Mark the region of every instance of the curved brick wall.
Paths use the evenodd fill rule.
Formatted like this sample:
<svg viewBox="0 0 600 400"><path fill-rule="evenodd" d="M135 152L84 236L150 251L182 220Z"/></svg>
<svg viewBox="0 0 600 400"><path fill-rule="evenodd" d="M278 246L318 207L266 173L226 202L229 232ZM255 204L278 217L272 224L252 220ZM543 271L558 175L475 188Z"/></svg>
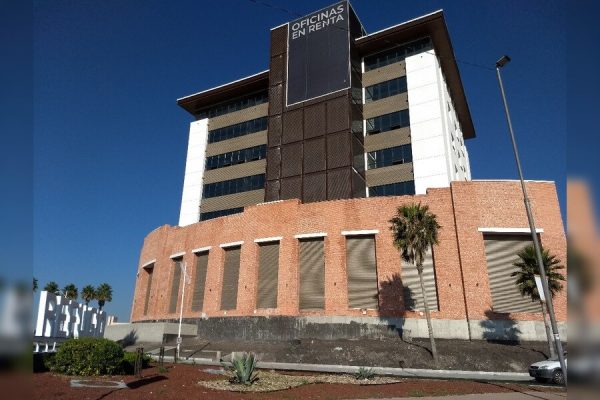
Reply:
<svg viewBox="0 0 600 400"><path fill-rule="evenodd" d="M439 310L432 313L433 318L444 320L501 320L509 318L518 321L541 320L541 314L517 313L511 315L490 313L492 302L488 279L483 237L478 227L528 228L519 183L512 181L474 181L470 182L454 182L450 188L430 189L426 195L356 199L300 204L298 200L290 200L247 207L243 213L181 227L162 226L150 233L145 239L141 253L131 317L131 321L176 319L179 315L179 302L176 313L168 313L173 266L171 255L182 252L195 282L195 255L193 249L210 246L203 312L205 317L263 316L331 316L364 317L362 310L348 308L345 237L340 232L354 230L378 230L376 237L377 276L379 288L379 310L367 310L366 316L424 318L420 313L405 310L402 303L402 288L385 285L393 276L401 273L399 253L393 246L388 221L393 215L397 206L413 202L428 204L442 226L439 245L434 249ZM298 241L294 235L325 232L325 309L321 311L298 311ZM555 186L549 182L529 182L528 186L537 226L545 231L541 235L542 244L562 260L566 259L566 241ZM280 248L277 309L256 310L258 263L258 246L253 240L268 237L281 237ZM220 300L223 275L223 250L218 245L242 240L237 303L237 310L220 311ZM152 285L147 315L143 315L148 275L141 267L155 259ZM191 311L191 285L187 285L183 316L187 319L200 318L203 313ZM566 321L566 292L562 292L555 300L556 315L560 321Z"/></svg>

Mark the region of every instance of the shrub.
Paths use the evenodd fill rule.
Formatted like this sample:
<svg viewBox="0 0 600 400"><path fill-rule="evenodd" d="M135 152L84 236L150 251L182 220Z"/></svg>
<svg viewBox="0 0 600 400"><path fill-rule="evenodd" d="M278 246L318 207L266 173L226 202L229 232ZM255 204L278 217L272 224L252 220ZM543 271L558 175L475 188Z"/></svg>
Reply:
<svg viewBox="0 0 600 400"><path fill-rule="evenodd" d="M123 358L121 364L121 369L124 374L133 374L135 368L136 352L124 352ZM144 354L142 357L142 368L147 368L152 360L150 356Z"/></svg>
<svg viewBox="0 0 600 400"><path fill-rule="evenodd" d="M234 374L230 382L247 385L251 385L258 379L257 374L254 370L255 370L257 359L253 353L242 353L242 355L238 357L233 357L231 363L231 372Z"/></svg>
<svg viewBox="0 0 600 400"><path fill-rule="evenodd" d="M59 348L50 366L51 370L57 372L72 375L80 375L84 376L114 374L120 372L124 356L122 348L116 343L107 339L101 338L81 338L79 339L70 339L64 342Z"/></svg>
<svg viewBox="0 0 600 400"><path fill-rule="evenodd" d="M358 371L355 375L356 380L369 380L374 378L375 377L375 373L373 372L372 368L368 368L360 367Z"/></svg>

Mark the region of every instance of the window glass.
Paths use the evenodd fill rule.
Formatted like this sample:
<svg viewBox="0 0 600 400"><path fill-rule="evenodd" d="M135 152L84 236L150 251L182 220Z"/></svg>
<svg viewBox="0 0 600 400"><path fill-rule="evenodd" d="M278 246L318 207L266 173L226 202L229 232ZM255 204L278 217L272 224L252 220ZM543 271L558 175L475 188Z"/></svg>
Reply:
<svg viewBox="0 0 600 400"><path fill-rule="evenodd" d="M414 181L407 181L405 182L400 182L384 185L379 186L369 187L369 196L373 197L380 196L389 196L410 195L414 195L415 193Z"/></svg>
<svg viewBox="0 0 600 400"><path fill-rule="evenodd" d="M208 198L220 196L242 192L260 189L264 188L264 181L265 175L263 174L240 178L230 180L212 183L204 185L203 198Z"/></svg>
<svg viewBox="0 0 600 400"><path fill-rule="evenodd" d="M260 92L262 93L257 93L247 96L225 103L208 108L200 111L197 115L198 119L211 118L240 110L264 103L268 102L268 92Z"/></svg>
<svg viewBox="0 0 600 400"><path fill-rule="evenodd" d="M265 130L267 129L267 117L262 117L260 118L225 127L209 131L208 139L208 143L218 142L253 133Z"/></svg>
<svg viewBox="0 0 600 400"><path fill-rule="evenodd" d="M375 134L405 127L410 125L409 114L408 110L402 110L397 112L396 112L379 116L373 118L367 119L367 134Z"/></svg>
<svg viewBox="0 0 600 400"><path fill-rule="evenodd" d="M396 47L392 49L366 57L364 59L365 71L376 69L391 64L404 60L407 57L416 53L431 49L431 42L429 37L427 37L410 43Z"/></svg>
<svg viewBox="0 0 600 400"><path fill-rule="evenodd" d="M212 219L237 213L242 213L244 209L245 208L241 207L239 208L235 208L223 210L209 212L201 213L200 216L200 221L202 221Z"/></svg>

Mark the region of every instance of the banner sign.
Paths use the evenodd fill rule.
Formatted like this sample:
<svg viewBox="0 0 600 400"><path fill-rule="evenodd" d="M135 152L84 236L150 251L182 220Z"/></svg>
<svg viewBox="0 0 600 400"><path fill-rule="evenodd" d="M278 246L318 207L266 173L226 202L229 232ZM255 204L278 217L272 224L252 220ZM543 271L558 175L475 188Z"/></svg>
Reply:
<svg viewBox="0 0 600 400"><path fill-rule="evenodd" d="M95 308L65 298L46 291L41 291L35 334L36 337L69 338L88 337L103 337L107 319L107 314L103 311L99 311Z"/></svg>
<svg viewBox="0 0 600 400"><path fill-rule="evenodd" d="M350 88L349 5L348 1L343 1L288 23L288 54L287 77L287 105L291 105L345 89Z"/></svg>

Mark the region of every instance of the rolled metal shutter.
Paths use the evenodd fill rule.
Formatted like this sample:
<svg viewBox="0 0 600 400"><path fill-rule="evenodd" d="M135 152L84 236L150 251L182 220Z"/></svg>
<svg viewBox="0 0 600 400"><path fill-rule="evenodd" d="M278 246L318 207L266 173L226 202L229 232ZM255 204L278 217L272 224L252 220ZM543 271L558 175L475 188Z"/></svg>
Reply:
<svg viewBox="0 0 600 400"><path fill-rule="evenodd" d="M279 242L272 242L259 245L259 267L258 280L257 303L257 308L261 309L268 308L277 308L278 282L279 256Z"/></svg>
<svg viewBox="0 0 600 400"><path fill-rule="evenodd" d="M238 285L240 261L240 255L241 247L236 247L234 248L229 248L225 250L225 257L222 288L221 301L221 310L235 310L237 307L237 299Z"/></svg>
<svg viewBox="0 0 600 400"><path fill-rule="evenodd" d="M350 237L346 237L346 256L348 287L348 303L350 308L358 308L377 309L378 305L378 294L376 264L375 247L375 236L360 236Z"/></svg>
<svg viewBox="0 0 600 400"><path fill-rule="evenodd" d="M403 296L405 309L410 310L415 310L424 311L424 304L420 281L416 266L403 260L402 261L402 271L401 275L403 286ZM434 262L431 250L430 248L425 255L423 266L423 278L428 304L430 310L439 310L437 294L435 271Z"/></svg>
<svg viewBox="0 0 600 400"><path fill-rule="evenodd" d="M203 301L205 284L207 272L208 260L209 252L205 252L197 255L196 274L196 278L194 284L192 299L192 311L202 311L203 305Z"/></svg>
<svg viewBox="0 0 600 400"><path fill-rule="evenodd" d="M144 268L148 275L147 285L145 298L143 316L147 315L152 285L153 273L154 268L154 264L151 265L151 266Z"/></svg>
<svg viewBox="0 0 600 400"><path fill-rule="evenodd" d="M513 266L514 261L520 260L516 253L532 243L530 235L489 235L485 234L484 239L485 249L489 281L493 305L493 311L503 313L526 312L541 312L541 310L539 302L532 302L530 298L522 296L515 282L515 277L511 277L511 273L519 269Z"/></svg>
<svg viewBox="0 0 600 400"><path fill-rule="evenodd" d="M300 290L299 309L324 309L324 273L325 267L323 250L325 245L322 237L316 239L300 240L300 272L299 276L300 282Z"/></svg>
<svg viewBox="0 0 600 400"><path fill-rule="evenodd" d="M170 293L169 313L175 313L177 310L177 305L179 294L179 289L181 277L181 269L180 265L182 261L177 259L174 264L173 278L172 282L171 295Z"/></svg>

